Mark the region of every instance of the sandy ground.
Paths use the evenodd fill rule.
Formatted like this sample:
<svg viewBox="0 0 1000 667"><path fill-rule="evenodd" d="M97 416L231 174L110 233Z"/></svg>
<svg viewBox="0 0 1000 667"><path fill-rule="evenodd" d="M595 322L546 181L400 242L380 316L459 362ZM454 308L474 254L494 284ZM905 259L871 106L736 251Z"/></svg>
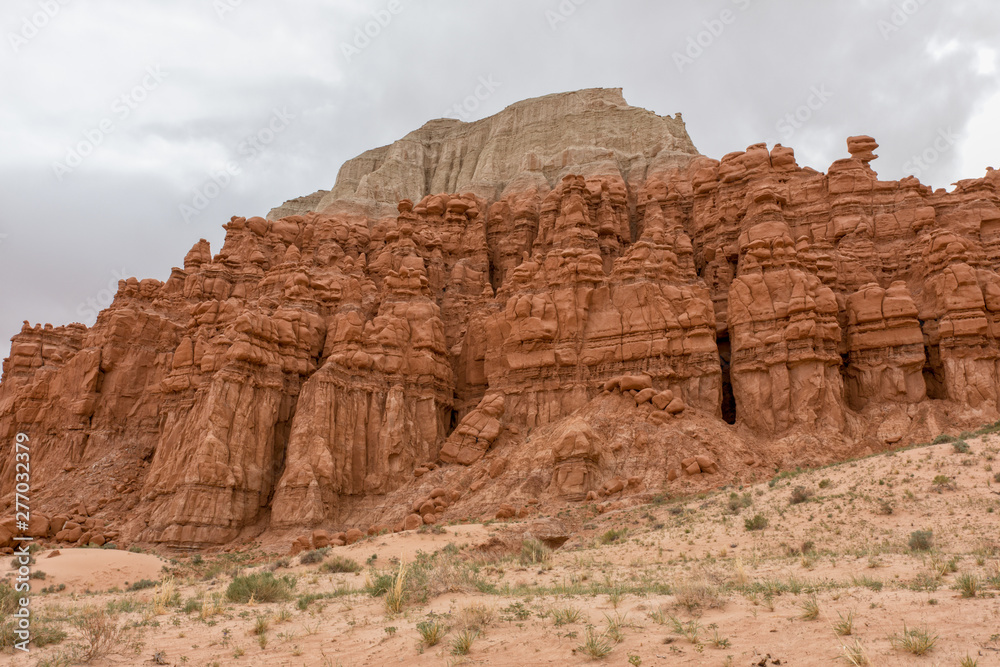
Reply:
<svg viewBox="0 0 1000 667"><path fill-rule="evenodd" d="M114 550L92 549L59 549L36 552L32 571L44 573L44 579L32 579L31 584L32 592L37 593L44 587L66 585L62 592L67 594L109 590L115 587L125 589L132 583L144 580L158 581L163 575L163 569L169 562L164 558L154 555ZM14 573L9 572L4 574L10 580Z"/></svg>
<svg viewBox="0 0 1000 667"><path fill-rule="evenodd" d="M771 480L762 484L608 512L593 504L569 504L550 512L574 528L570 541L541 563L523 564L516 554L478 553L475 546L516 533L517 522L446 526L442 534L412 532L374 537L325 553L322 562L308 564L257 551L164 561L152 555L100 550L64 550L54 559L38 553L35 568L46 572L44 588L66 584L64 591L34 593L33 607L40 618L65 629L67 638L26 655L3 651L0 664L55 664L85 642L71 621L83 608L116 608L118 625L135 624L144 644L138 653L124 649L92 661L96 665L518 665L848 665L844 647L861 647L870 665L1000 665L1000 491L997 435L968 440L970 453L960 453L949 443L891 453ZM424 562L436 552L426 601L417 587L396 614L387 611L386 596L374 597L364 589L376 573L396 573L400 563ZM278 603L238 603L224 599L233 574L267 571L276 563L275 575L297 577L292 599ZM925 655L918 656L899 645L905 626L937 638ZM422 643L417 624L437 620L450 630L435 647ZM590 626L610 653L594 661L582 648ZM338 556L353 560L363 569L356 573L330 573L321 568ZM467 655L454 654L463 626L480 628ZM913 531L930 531L931 549L910 548ZM129 592L124 582L159 580L160 587ZM762 530L748 530L746 522L759 513L768 523ZM837 634L834 625L852 614L851 634ZM794 488L803 488L802 502L792 503ZM265 641L253 631L266 619ZM578 610L561 625L558 613ZM311 601L301 595L326 595Z"/></svg>

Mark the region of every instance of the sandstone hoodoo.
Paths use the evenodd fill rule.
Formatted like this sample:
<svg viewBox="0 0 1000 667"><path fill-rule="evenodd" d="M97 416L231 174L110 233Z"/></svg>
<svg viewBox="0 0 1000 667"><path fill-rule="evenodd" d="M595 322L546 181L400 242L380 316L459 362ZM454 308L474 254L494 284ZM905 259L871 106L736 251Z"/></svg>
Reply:
<svg viewBox="0 0 1000 667"><path fill-rule="evenodd" d="M1000 418L1000 172L961 181L949 192L931 189L913 177L883 182L872 168L877 143L869 136L847 138L847 154L824 173L798 166L792 148L757 144L717 160L698 154L681 120L629 106L619 91L601 88L522 101L481 122L440 120L344 164L332 190L288 201L265 217L231 218L218 253L199 240L166 281L129 278L94 325L26 326L14 337L0 385L0 435L8 448L19 431L31 436L34 536L64 543L144 542L196 549L283 531L298 550L359 540L364 533L410 529L451 519L527 517L560 503L612 503L753 480L782 468L818 464L903 444ZM0 458L0 502L13 517L14 456ZM13 521L0 522L0 548L10 544Z"/></svg>

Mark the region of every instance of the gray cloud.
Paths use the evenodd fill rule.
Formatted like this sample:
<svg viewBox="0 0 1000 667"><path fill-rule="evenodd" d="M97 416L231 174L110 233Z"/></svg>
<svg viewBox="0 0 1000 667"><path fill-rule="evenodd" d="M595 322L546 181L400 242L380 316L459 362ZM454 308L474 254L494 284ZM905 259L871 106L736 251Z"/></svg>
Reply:
<svg viewBox="0 0 1000 667"><path fill-rule="evenodd" d="M501 84L491 95L465 110L470 120L487 116L522 98L587 87L623 87L628 101L666 115L682 111L697 148L713 158L763 140L794 146L799 162L823 170L846 153L845 136L871 133L882 145L874 166L883 178L900 178L915 169L912 161L947 131L958 141L921 170L920 179L939 187L983 173L983 145L1000 154L1000 136L990 123L969 121L999 104L1000 79L994 64L1000 19L987 0L807 3L775 0L720 0L682 3L647 0L509 0L475 3L440 0L401 0L394 15L387 0L311 0L277 5L256 0L219 0L234 6L220 16L213 1L11 0L0 15L0 79L5 82L0 118L0 285L0 338L15 334L23 319L61 324L83 319L118 272L164 279L194 242L203 237L220 247L223 223L232 215L262 214L284 200L332 186L341 162L369 148L386 144L463 103L485 76ZM203 211L186 223L178 210L216 172L235 160L241 171ZM115 127L73 172L58 180L52 167L107 118ZM295 116L251 161L240 150L240 143L266 126L276 108ZM149 66L159 66L168 75L122 118L113 103L141 84ZM35 15L53 6L60 7L32 37L18 42ZM376 36L349 58L343 52L367 26Z"/></svg>

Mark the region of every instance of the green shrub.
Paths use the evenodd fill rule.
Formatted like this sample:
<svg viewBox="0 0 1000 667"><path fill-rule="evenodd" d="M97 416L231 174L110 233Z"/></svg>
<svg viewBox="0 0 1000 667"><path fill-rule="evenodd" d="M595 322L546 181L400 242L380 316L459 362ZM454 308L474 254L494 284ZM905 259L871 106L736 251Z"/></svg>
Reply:
<svg viewBox="0 0 1000 667"><path fill-rule="evenodd" d="M606 545L617 541L623 538L628 532L627 528L623 528L619 529L611 529L605 532L600 538L600 543Z"/></svg>
<svg viewBox="0 0 1000 667"><path fill-rule="evenodd" d="M6 580L0 580L0 619L2 619L8 614L13 612L17 609L19 596L13 587Z"/></svg>
<svg viewBox="0 0 1000 667"><path fill-rule="evenodd" d="M230 602L246 603L252 600L262 603L286 601L292 598L291 592L295 585L295 579L289 575L279 578L275 577L272 572L259 572L253 574L235 577L226 590L226 597Z"/></svg>
<svg viewBox="0 0 1000 667"><path fill-rule="evenodd" d="M331 560L326 562L321 566L320 570L324 572L333 573L354 573L362 570L362 566L354 560L336 554Z"/></svg>
<svg viewBox="0 0 1000 667"><path fill-rule="evenodd" d="M127 587L127 591L137 591L150 588L153 588L157 586L157 582L147 579L143 579L133 583Z"/></svg>
<svg viewBox="0 0 1000 667"><path fill-rule="evenodd" d="M959 453L966 454L970 452L970 448L967 442L963 440L958 440L952 443L953 449L955 453Z"/></svg>
<svg viewBox="0 0 1000 667"><path fill-rule="evenodd" d="M792 491L790 498L790 504L799 504L807 501L813 495L813 491L810 490L803 486L796 486Z"/></svg>
<svg viewBox="0 0 1000 667"><path fill-rule="evenodd" d="M752 505L752 498L750 493L743 493L742 495L735 492L731 492L728 499L727 506L730 514L739 514L742 509Z"/></svg>
<svg viewBox="0 0 1000 667"><path fill-rule="evenodd" d="M908 543L910 549L914 551L926 551L931 549L933 545L933 532L930 530L919 530L911 532Z"/></svg>
<svg viewBox="0 0 1000 667"><path fill-rule="evenodd" d="M322 562L329 552L329 547L308 551L304 553L300 556L300 564L305 565L313 564Z"/></svg>
<svg viewBox="0 0 1000 667"><path fill-rule="evenodd" d="M768 519L763 515L758 513L744 521L745 529L748 531L763 530L769 525Z"/></svg>
<svg viewBox="0 0 1000 667"><path fill-rule="evenodd" d="M536 539L530 538L523 541L519 560L522 565L529 565L540 564L548 561L552 551L544 544Z"/></svg>

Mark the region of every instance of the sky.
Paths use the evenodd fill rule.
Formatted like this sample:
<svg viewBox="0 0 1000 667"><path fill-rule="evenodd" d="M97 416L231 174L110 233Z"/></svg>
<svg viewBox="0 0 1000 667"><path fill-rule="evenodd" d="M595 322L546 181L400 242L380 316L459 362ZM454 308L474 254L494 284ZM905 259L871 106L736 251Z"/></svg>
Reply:
<svg viewBox="0 0 1000 667"><path fill-rule="evenodd" d="M390 143L434 118L481 119L525 98L591 87L623 88L628 102L664 115L682 112L694 145L714 159L762 141L794 147L799 164L825 171L834 160L847 156L845 137L868 133L882 144L873 167L884 180L913 175L936 188L983 175L987 166L1000 167L1000 15L993 0L841 0L821 3L798 0L464 0L170 0L4 0L0 18L0 340L18 333L22 321L92 324L99 310L110 305L119 277L165 278L200 237L221 248L224 223L234 215L262 215L288 199L333 187L340 164L365 150Z"/></svg>

